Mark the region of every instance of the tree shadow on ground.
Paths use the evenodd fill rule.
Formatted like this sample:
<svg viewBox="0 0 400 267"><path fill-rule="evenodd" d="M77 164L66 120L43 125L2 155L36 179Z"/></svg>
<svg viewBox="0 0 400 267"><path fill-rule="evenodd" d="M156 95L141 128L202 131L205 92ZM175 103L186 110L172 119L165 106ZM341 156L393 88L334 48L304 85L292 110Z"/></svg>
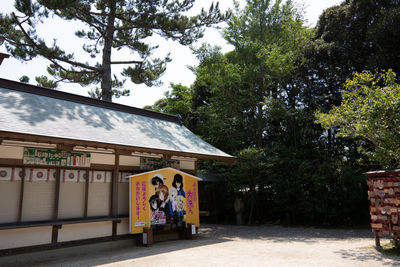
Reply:
<svg viewBox="0 0 400 267"><path fill-rule="evenodd" d="M0 266L91 266L109 264L134 264L142 258L195 248L243 240L247 245L251 242L281 243L278 245L290 246L296 242L306 245L318 244L318 246L335 242L354 242L350 249L332 249L331 253L338 255L343 259L365 264L367 265L369 261L383 265L400 266L400 257L384 255L377 252L372 246L374 241L372 233L367 229L328 229L297 227L285 227L273 225L253 226L213 225L202 225L199 230L199 236L193 240L173 240L155 243L150 247L136 247L132 239L119 241L52 250L5 257L0 258ZM370 247L364 245L370 240L372 242ZM354 248L354 244L365 244Z"/></svg>
<svg viewBox="0 0 400 267"><path fill-rule="evenodd" d="M374 248L372 247L366 247L361 249L341 250L335 251L335 253L339 254L342 258L355 261L364 261L362 262L371 261L376 261L380 262L382 266L400 266L400 257L396 256L386 255L381 253Z"/></svg>
<svg viewBox="0 0 400 267"><path fill-rule="evenodd" d="M158 242L149 247L137 247L133 239L112 242L108 242L51 250L10 256L0 257L0 267L7 266L19 267L30 266L92 266L108 264L124 261L137 259L176 251L221 243L230 241L232 240L215 238L212 239L200 237L193 240L173 240Z"/></svg>
<svg viewBox="0 0 400 267"><path fill-rule="evenodd" d="M340 240L364 238L373 238L372 233L366 229L327 229L311 227L285 227L277 225L246 226L226 225L208 225L208 227L204 227L202 231L204 236L212 236L220 238L241 239L252 239L267 240L271 242L297 242L312 243L319 242L319 239Z"/></svg>

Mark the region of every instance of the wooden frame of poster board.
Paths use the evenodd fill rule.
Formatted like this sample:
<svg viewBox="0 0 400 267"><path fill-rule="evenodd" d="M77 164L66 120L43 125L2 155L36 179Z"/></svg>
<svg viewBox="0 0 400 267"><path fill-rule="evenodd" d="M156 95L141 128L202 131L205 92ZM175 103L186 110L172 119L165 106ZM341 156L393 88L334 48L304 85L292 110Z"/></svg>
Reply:
<svg viewBox="0 0 400 267"><path fill-rule="evenodd" d="M138 235L141 245L150 246L154 240L160 239L159 235L169 235L176 233L175 237L189 239L193 239L196 235L199 224L199 210L198 187L198 182L200 178L178 170L169 167L129 176L129 233Z"/></svg>

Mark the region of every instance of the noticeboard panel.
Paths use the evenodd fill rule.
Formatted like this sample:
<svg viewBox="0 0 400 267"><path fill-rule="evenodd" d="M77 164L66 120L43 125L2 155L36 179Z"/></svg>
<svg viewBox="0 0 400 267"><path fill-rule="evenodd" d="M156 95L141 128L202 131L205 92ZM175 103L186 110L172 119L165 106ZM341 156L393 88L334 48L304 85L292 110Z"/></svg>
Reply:
<svg viewBox="0 0 400 267"><path fill-rule="evenodd" d="M150 227L156 225L161 225L171 223L181 224L184 223L199 226L199 210L198 187L198 178L188 174L172 168L166 168L135 175L129 177L130 185L130 233L142 233L144 227Z"/></svg>

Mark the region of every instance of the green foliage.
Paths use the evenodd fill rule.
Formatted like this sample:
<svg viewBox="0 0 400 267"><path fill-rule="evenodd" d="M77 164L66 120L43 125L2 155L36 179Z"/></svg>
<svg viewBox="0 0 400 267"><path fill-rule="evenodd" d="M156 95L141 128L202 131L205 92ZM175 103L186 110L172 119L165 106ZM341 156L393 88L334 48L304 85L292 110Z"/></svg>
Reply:
<svg viewBox="0 0 400 267"><path fill-rule="evenodd" d="M35 79L39 86L51 89L56 89L58 85L57 82L49 79L45 76L38 76L40 77L35 77Z"/></svg>
<svg viewBox="0 0 400 267"><path fill-rule="evenodd" d="M171 59L167 56L163 58L151 58L152 53L159 47L149 45L146 39L156 34L164 38L177 41L183 45L188 45L202 37L204 28L225 20L229 14L221 14L218 5L212 4L208 11L203 10L197 15L190 17L183 14L192 8L194 0L174 1L155 0L150 1L114 0L95 1L91 0L76 0L72 1L60 0L15 0L15 6L19 13L5 14L0 14L0 43L5 43L6 48L13 56L22 60L29 60L38 56L48 59L51 63L48 68L48 73L56 79L55 83L62 81L76 83L87 86L101 83L101 94L99 89L92 91L89 95L111 102L112 95L117 96L127 95L129 90L124 92L114 89L114 81L112 77L111 66L123 64L128 66L120 73L136 84L142 83L151 86L159 84L158 79L164 72L167 64ZM40 37L37 30L41 23L49 18L55 16L67 21L80 21L86 26L82 29L76 31L75 36L86 40L82 48L92 59L97 59L97 62L91 63L77 59L73 53L67 53L57 44L56 40L50 44ZM111 51L121 49L127 49L130 57L125 61L111 61ZM49 86L49 79L42 77L38 79Z"/></svg>
<svg viewBox="0 0 400 267"><path fill-rule="evenodd" d="M20 77L19 81L23 83L29 83L29 79L30 80L28 76L24 75Z"/></svg>
<svg viewBox="0 0 400 267"><path fill-rule="evenodd" d="M390 70L389 71L375 74L367 71L360 73L355 73L353 78L347 80L341 92L343 100L341 105L333 107L328 113L317 113L318 121L325 128L338 127L338 135L346 137L358 137L365 138L373 144L375 150L369 151L365 151L372 159L377 161L385 167L399 167L400 161L400 86L396 81L394 72Z"/></svg>
<svg viewBox="0 0 400 267"><path fill-rule="evenodd" d="M376 74L358 73L359 80L345 83L352 98L361 95L358 106L349 109L356 116L348 118L349 126L368 113L374 116L375 122L367 120L356 125L358 130L363 129L363 136L370 133L364 127L379 130L379 135L374 136L387 151L382 153L372 149L374 140L368 140L359 134L357 138L346 138L342 133L343 127L325 130L316 122L315 112L328 113L334 105L339 107L342 101L340 89L354 71L381 68L398 70L397 31L398 1L379 1L350 0L328 9L323 13L315 29L308 29L303 23L301 14L292 1L249 0L243 9L237 7L224 32L225 39L235 48L224 55L218 47L204 45L194 51L200 63L190 69L196 74L196 80L188 90L187 105L183 110L173 109L191 118L190 129L215 146L238 157L234 165L228 165L207 161L198 164L200 170L222 178L223 182L205 187L209 191L203 206L216 214L213 218L213 222L229 219L234 222L233 202L236 194L242 193L245 206L245 215L249 223L277 222L294 224L329 225L367 224L369 220L367 191L364 172L381 166L370 160L366 155L389 162L384 166L395 166L393 159L397 156L399 130L391 125L397 123L399 111L394 73ZM164 98L157 103L161 112L175 106L171 99ZM377 92L367 91L368 87L375 88Z"/></svg>
<svg viewBox="0 0 400 267"><path fill-rule="evenodd" d="M145 109L149 109L155 111L175 115L179 115L183 124L190 128L193 121L192 96L191 89L187 87L180 84L170 84L172 91L164 93L165 98L158 100L154 105L145 107Z"/></svg>

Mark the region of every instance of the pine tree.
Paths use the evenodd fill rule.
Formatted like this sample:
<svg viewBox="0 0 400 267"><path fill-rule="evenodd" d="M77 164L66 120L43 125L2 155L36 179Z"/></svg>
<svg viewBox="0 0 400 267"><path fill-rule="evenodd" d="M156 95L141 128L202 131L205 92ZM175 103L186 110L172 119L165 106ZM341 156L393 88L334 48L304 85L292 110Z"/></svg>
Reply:
<svg viewBox="0 0 400 267"><path fill-rule="evenodd" d="M14 57L23 60L29 60L40 55L52 62L48 67L48 71L56 80L51 83L66 82L78 83L82 85L101 84L100 89L93 91L91 95L110 102L113 96L128 95L130 90L119 90L124 85L124 80L119 80L116 75L112 75L111 66L122 64L126 65L121 74L137 84L154 85L165 70L170 58L151 58L152 53L159 47L149 45L145 39L156 34L167 39L178 41L181 45L188 45L202 37L204 28L225 20L228 14L221 14L218 4L212 4L208 11L203 10L197 15L189 17L183 14L192 8L194 0L92 0L15 0L15 6L19 13L0 14L0 44L4 42L7 49ZM79 21L84 23L86 27L75 32L75 36L87 40L83 46L84 51L88 53L91 58L99 58L98 62L94 64L80 61L71 54L65 52L55 41L50 45L46 43L44 39L38 36L37 29L40 23L53 16L69 21ZM113 50L117 49L128 48L133 56L125 61L113 61L111 55Z"/></svg>

